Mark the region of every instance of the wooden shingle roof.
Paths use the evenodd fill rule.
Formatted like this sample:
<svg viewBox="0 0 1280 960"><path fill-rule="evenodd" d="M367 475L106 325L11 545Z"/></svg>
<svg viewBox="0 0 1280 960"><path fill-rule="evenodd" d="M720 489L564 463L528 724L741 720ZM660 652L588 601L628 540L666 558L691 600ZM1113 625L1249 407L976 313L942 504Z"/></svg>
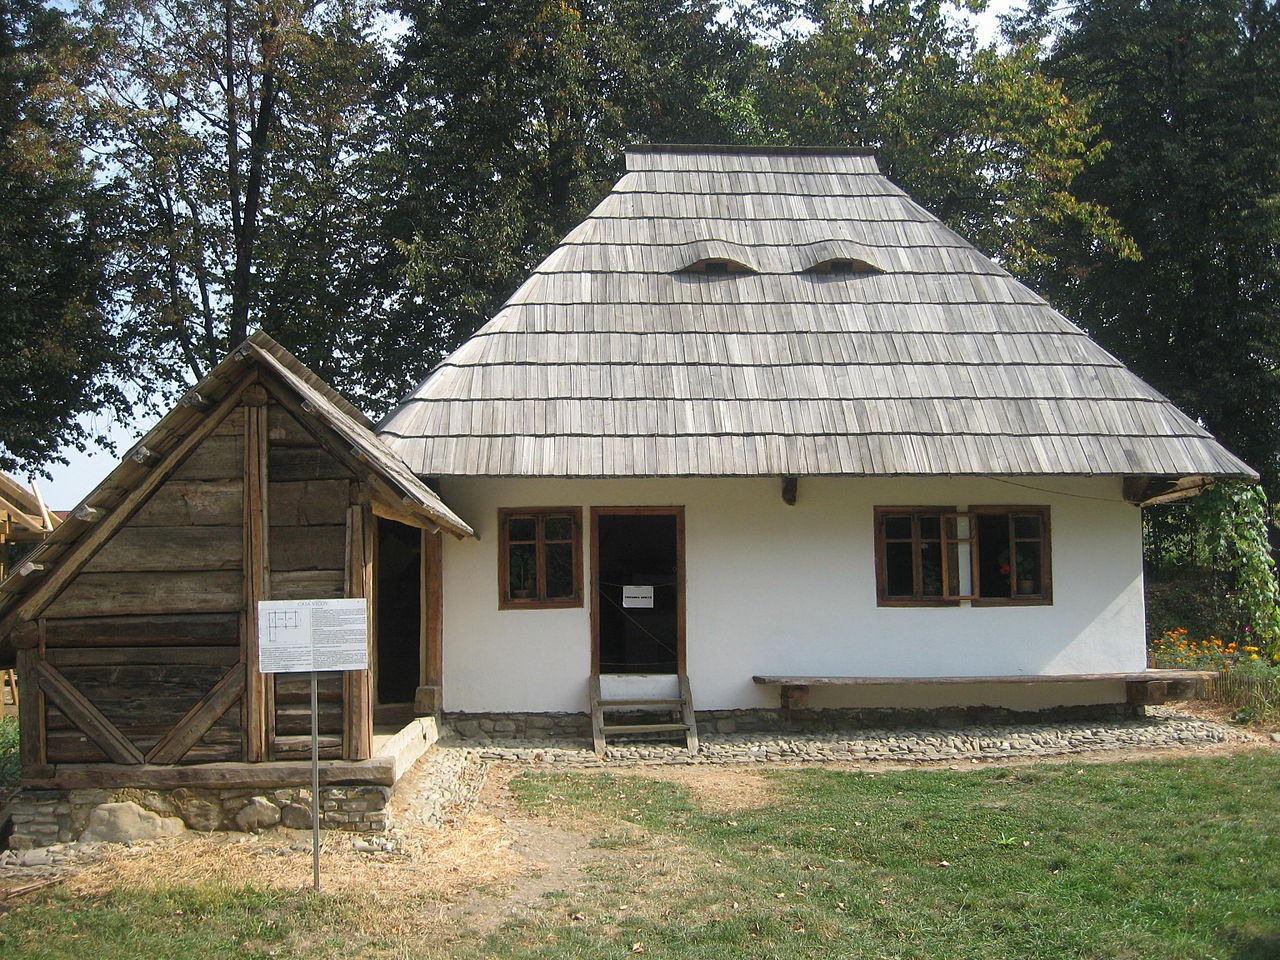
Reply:
<svg viewBox="0 0 1280 960"><path fill-rule="evenodd" d="M379 424L378 433L419 475L466 476L1089 475L1161 477L1255 476L1253 471L1039 297L967 243L882 175L865 151L816 148L652 146L629 149L626 175L485 325ZM689 269L708 260L728 261L733 269L712 273ZM833 259L852 262L851 272L821 272Z"/></svg>

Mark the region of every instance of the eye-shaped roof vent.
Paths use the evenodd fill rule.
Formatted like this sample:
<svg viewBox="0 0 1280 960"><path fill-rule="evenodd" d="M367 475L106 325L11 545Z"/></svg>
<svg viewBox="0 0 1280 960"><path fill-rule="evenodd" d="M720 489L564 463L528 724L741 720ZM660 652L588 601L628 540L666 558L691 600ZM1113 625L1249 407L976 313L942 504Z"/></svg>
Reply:
<svg viewBox="0 0 1280 960"><path fill-rule="evenodd" d="M739 261L727 258L708 257L700 259L684 268L681 272L688 273L698 273L712 275L719 275L753 273L757 272L751 267Z"/></svg>
<svg viewBox="0 0 1280 960"><path fill-rule="evenodd" d="M881 268L863 259L847 257L834 257L819 262L810 267L807 272L821 275L834 276L846 276L879 274L884 272Z"/></svg>
<svg viewBox="0 0 1280 960"><path fill-rule="evenodd" d="M674 272L678 274L722 276L734 274L754 274L760 271L752 261L754 257L751 249L736 243L715 239L705 239L682 244L673 251L678 265Z"/></svg>

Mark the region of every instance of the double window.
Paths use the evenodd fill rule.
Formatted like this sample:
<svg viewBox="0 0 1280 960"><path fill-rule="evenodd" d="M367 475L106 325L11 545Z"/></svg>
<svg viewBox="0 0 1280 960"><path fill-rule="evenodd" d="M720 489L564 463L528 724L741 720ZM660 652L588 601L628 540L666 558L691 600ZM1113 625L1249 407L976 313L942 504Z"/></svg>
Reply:
<svg viewBox="0 0 1280 960"><path fill-rule="evenodd" d="M880 507L875 509L877 594L880 605L951 605L965 599L982 605L1051 603L1049 508L1033 506L977 506L961 512L949 507Z"/></svg>
<svg viewBox="0 0 1280 960"><path fill-rule="evenodd" d="M500 609L573 607L582 605L581 562L582 508L504 508L499 511L500 544L499 605Z"/></svg>

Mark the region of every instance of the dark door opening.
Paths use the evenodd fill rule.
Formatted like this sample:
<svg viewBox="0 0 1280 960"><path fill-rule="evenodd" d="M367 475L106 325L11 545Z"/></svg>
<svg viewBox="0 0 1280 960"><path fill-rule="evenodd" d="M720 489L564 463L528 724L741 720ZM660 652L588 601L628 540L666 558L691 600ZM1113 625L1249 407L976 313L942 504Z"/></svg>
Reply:
<svg viewBox="0 0 1280 960"><path fill-rule="evenodd" d="M377 545L377 633L376 642L377 664L377 703L382 704L413 703L421 675L422 616L422 533L419 529L379 517Z"/></svg>
<svg viewBox="0 0 1280 960"><path fill-rule="evenodd" d="M595 594L594 618L596 627L597 673L679 673L683 613L682 580L682 517L678 509L610 510L601 507L594 512Z"/></svg>

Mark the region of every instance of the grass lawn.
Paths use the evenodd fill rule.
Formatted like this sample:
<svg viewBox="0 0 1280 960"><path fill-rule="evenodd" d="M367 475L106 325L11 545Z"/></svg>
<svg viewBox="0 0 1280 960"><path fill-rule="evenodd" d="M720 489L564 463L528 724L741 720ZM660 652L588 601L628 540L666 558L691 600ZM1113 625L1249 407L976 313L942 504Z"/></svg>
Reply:
<svg viewBox="0 0 1280 960"><path fill-rule="evenodd" d="M538 908L475 930L455 917L415 931L402 922L406 910L439 915L439 904L424 900L378 907L405 935L351 934L353 918L369 916L370 905L358 895L320 895L241 887L184 887L177 878L154 889L130 888L85 898L56 892L0 915L0 958L178 958L294 956L596 958L637 954L680 958L803 957L1060 960L1071 958L1160 958L1164 960L1274 960L1280 956L1280 751L1262 750L1225 755L1093 764L1056 763L956 770L840 771L827 769L768 771L767 790L747 807L708 802L686 785L631 776L579 773L528 773L513 780L519 816L544 829L571 829L590 838L579 884L542 891ZM460 903L502 895L500 891L459 888Z"/></svg>

